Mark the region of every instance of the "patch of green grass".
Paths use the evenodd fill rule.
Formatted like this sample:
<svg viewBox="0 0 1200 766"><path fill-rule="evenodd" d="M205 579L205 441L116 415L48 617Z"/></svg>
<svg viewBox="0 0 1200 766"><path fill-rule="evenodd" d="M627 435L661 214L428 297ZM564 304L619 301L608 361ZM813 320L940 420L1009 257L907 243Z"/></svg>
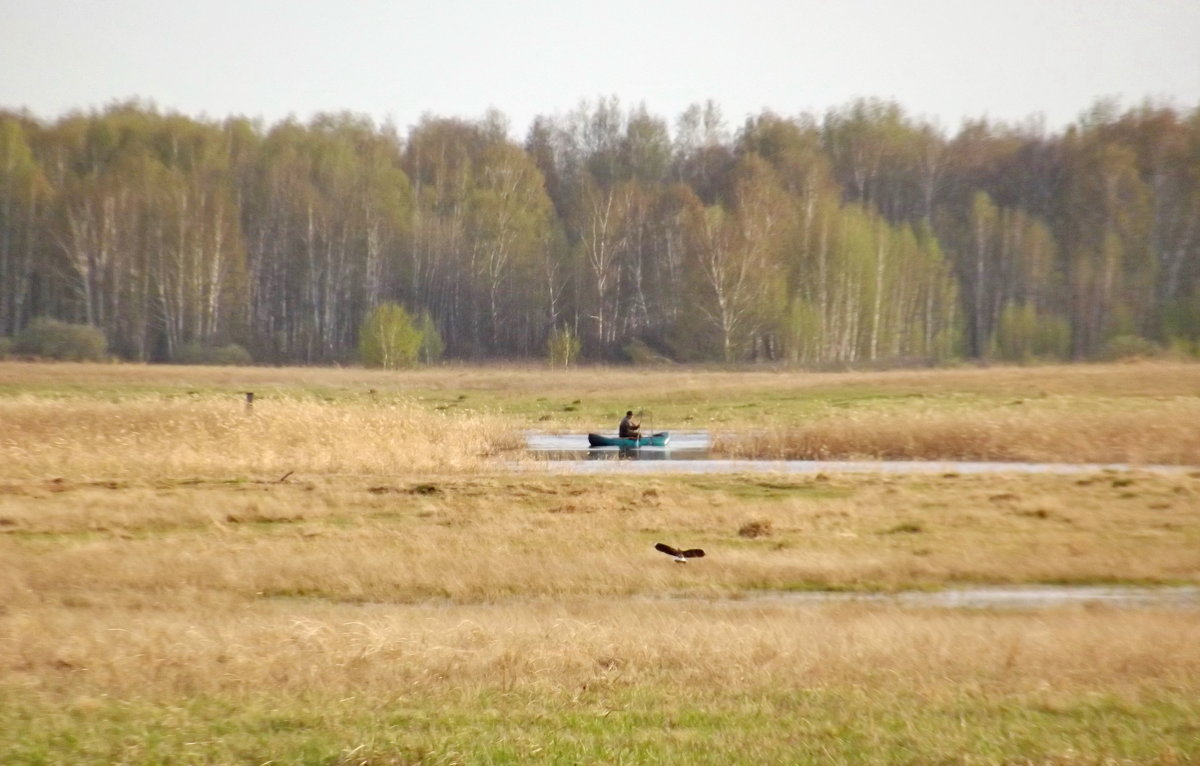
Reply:
<svg viewBox="0 0 1200 766"><path fill-rule="evenodd" d="M72 764L148 763L431 764L470 763L518 764L613 763L738 764L870 764L970 762L975 764L1132 762L1142 764L1189 763L1200 756L1200 701L1167 692L1134 700L1108 695L1061 696L1005 694L984 697L970 688L945 699L880 688L806 686L793 682L773 690L694 692L675 684L625 684L602 680L593 685L536 691L491 688L438 699L406 698L402 690L389 697L203 697L162 701L79 698L62 707L28 695L6 694L0 704L0 759L7 764Z"/></svg>

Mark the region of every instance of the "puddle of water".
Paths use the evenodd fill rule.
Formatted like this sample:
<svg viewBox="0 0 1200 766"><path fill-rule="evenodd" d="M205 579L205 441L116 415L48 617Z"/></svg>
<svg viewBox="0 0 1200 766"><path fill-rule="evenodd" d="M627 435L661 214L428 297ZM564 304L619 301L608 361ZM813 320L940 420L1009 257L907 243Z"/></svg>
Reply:
<svg viewBox="0 0 1200 766"><path fill-rule="evenodd" d="M999 609L1028 610L1052 608L1074 605L1102 605L1125 608L1165 608L1200 609L1200 586L1151 587L1073 586L1040 586L999 586L891 593L857 593L816 591L747 593L744 597L728 601L732 605L793 604L798 605L817 605L837 603L930 607L952 609Z"/></svg>

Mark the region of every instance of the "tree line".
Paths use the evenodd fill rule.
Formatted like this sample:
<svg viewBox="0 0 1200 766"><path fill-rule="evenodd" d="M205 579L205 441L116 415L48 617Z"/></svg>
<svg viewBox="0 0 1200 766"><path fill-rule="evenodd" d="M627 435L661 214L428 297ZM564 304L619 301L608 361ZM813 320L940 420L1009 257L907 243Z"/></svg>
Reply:
<svg viewBox="0 0 1200 766"><path fill-rule="evenodd" d="M504 116L494 111L477 120L427 116L405 134L347 112L267 125L244 118L195 119L135 101L45 122L20 112L0 112L0 336L14 336L39 317L87 325L101 330L112 353L131 360L178 361L199 350L237 345L260 363L334 363L354 360L369 316L382 306L402 305L451 359L544 358L566 343L585 359L851 364L894 359L1007 358L1088 359L1126 348L1200 350L1200 112L1148 105L1122 111L1103 101L1062 132L1049 134L1034 120L1018 125L967 120L953 135L887 101L862 99L823 114L787 118L766 112L730 127L714 102L690 107L671 124L640 106L626 109L614 98L600 98L564 115L536 117L522 143L512 139Z"/></svg>

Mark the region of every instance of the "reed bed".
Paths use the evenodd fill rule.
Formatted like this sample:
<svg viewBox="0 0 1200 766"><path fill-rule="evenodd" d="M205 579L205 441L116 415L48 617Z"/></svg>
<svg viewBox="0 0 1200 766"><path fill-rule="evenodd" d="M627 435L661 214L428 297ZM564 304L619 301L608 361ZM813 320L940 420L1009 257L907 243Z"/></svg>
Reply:
<svg viewBox="0 0 1200 766"><path fill-rule="evenodd" d="M478 469L484 460L519 443L519 437L496 417L446 415L405 401L391 402L358 401L333 405L311 398L277 398L256 401L252 410L225 396L166 397L156 394L142 394L110 400L79 398L63 399L24 395L0 399L2 474L16 478L59 476L74 480L161 476L278 477L290 472L388 474L433 470L462 471Z"/></svg>
<svg viewBox="0 0 1200 766"><path fill-rule="evenodd" d="M1099 399L1057 398L1048 400L1007 402L998 406L931 406L919 403L899 409L862 408L849 412L826 408L804 424L719 434L714 440L713 452L731 458L807 460L846 459L959 460L1200 465L1200 430L1193 425L1200 421L1200 397L1172 397L1131 403Z"/></svg>

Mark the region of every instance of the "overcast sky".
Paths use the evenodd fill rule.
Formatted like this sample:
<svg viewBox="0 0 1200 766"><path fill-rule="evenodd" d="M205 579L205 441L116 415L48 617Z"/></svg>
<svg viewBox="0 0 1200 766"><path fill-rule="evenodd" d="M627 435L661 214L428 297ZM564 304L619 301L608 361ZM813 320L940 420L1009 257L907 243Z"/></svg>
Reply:
<svg viewBox="0 0 1200 766"><path fill-rule="evenodd" d="M347 110L394 122L403 132L424 114L477 118L493 107L508 115L514 136L522 137L535 114L563 115L585 99L616 95L627 108L641 103L672 125L687 105L713 99L732 127L767 108L786 117L841 106L860 96L896 100L910 115L935 121L952 133L965 117L1017 122L1042 114L1049 130L1058 131L1100 98L1114 98L1125 108L1149 99L1189 111L1200 106L1200 0L590 0L421 0L203 0L0 0L0 109L26 109L45 120L135 97L152 101L164 110L217 119L239 114L273 123L292 115L306 121L314 112Z"/></svg>

